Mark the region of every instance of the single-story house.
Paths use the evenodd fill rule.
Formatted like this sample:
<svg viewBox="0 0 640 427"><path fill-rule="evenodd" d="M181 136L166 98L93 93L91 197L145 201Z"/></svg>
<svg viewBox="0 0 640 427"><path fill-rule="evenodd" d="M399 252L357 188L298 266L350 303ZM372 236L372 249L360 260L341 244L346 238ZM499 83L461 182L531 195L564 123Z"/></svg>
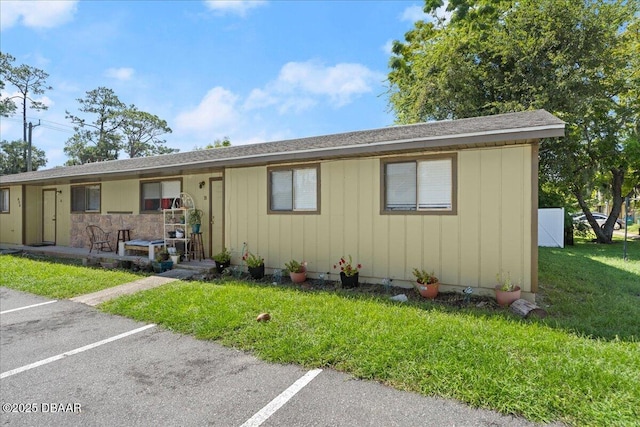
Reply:
<svg viewBox="0 0 640 427"><path fill-rule="evenodd" d="M196 207L205 211L202 232L206 257L228 248L232 251L234 264L241 264L242 248L265 257L266 268L282 268L289 259L307 260L310 278L321 273L338 273L333 267L341 256L351 255L355 263L361 263L360 282L377 283L390 277L394 284L411 285L413 267L435 272L445 290L472 287L479 293L492 291L498 273L503 272L522 283L523 297L531 298L537 289L537 223L538 147L541 139L564 136L565 123L544 110L539 110L465 119L414 124L322 136L61 167L0 177L0 243L31 245L44 243L89 248L86 226L96 224L115 235L117 229L130 228L133 239L155 239L164 237L162 208L181 193L191 194Z"/></svg>

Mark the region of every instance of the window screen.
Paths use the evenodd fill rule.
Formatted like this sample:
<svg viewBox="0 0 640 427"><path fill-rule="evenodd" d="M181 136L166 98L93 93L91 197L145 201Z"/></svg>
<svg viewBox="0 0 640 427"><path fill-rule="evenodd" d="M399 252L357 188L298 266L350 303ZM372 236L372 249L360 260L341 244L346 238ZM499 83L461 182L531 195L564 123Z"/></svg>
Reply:
<svg viewBox="0 0 640 427"><path fill-rule="evenodd" d="M438 159L413 160L405 162L399 162L387 163L384 168L384 183L385 211L453 211L454 183L453 158L436 158Z"/></svg>
<svg viewBox="0 0 640 427"><path fill-rule="evenodd" d="M318 170L316 166L312 168L295 168L284 170L269 170L270 198L269 203L270 211L281 212L314 212L318 211Z"/></svg>

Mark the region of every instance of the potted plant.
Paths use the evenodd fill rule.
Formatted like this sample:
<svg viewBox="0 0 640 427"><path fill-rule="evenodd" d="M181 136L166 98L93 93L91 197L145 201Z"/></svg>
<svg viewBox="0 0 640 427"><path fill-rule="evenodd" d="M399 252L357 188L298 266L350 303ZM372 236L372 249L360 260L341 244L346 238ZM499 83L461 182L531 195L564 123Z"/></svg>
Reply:
<svg viewBox="0 0 640 427"><path fill-rule="evenodd" d="M222 274L225 268L230 266L231 255L230 251L225 247L222 251L216 254L212 257L216 264L216 268L218 273Z"/></svg>
<svg viewBox="0 0 640 427"><path fill-rule="evenodd" d="M359 271L362 267L362 265L358 263L354 268L353 261L351 255L348 255L348 262L345 257L341 257L337 265L333 265L334 269L340 268L340 275L342 287L347 288L357 287L359 278Z"/></svg>
<svg viewBox="0 0 640 427"><path fill-rule="evenodd" d="M303 283L306 279L306 262L301 263L293 259L288 262L284 264L289 273L292 283Z"/></svg>
<svg viewBox="0 0 640 427"><path fill-rule="evenodd" d="M181 258L182 254L180 251L175 251L172 253L170 253L170 257L173 264L178 264Z"/></svg>
<svg viewBox="0 0 640 427"><path fill-rule="evenodd" d="M507 307L516 300L520 299L521 293L521 289L519 285L511 279L509 271L506 275L501 272L496 275L497 284L495 287L496 299L499 305Z"/></svg>
<svg viewBox="0 0 640 427"><path fill-rule="evenodd" d="M413 274L416 278L416 282L415 286L418 291L424 298L433 299L438 295L439 287L439 281L433 272L430 273L423 269L418 270L417 268L413 268Z"/></svg>
<svg viewBox="0 0 640 427"><path fill-rule="evenodd" d="M198 209L194 209L190 212L189 216L188 221L192 228L192 232L195 233L199 233L202 219L202 217L204 213L202 210Z"/></svg>
<svg viewBox="0 0 640 427"><path fill-rule="evenodd" d="M154 264L153 262L153 267L156 272L160 273L171 269L174 263L170 259L170 254L167 248L163 247L161 250L156 253L156 258Z"/></svg>
<svg viewBox="0 0 640 427"><path fill-rule="evenodd" d="M247 265L249 273L253 279L260 279L264 277L265 266L264 265L264 258L256 254L253 254L249 252L246 252L243 259Z"/></svg>

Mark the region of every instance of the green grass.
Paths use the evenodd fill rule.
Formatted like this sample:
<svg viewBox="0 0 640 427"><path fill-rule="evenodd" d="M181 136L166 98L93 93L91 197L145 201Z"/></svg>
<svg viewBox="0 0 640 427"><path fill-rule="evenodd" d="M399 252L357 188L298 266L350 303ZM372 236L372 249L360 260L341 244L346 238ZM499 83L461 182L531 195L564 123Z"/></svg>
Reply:
<svg viewBox="0 0 640 427"><path fill-rule="evenodd" d="M640 340L640 241L628 242L628 261L623 261L623 243L618 240L611 245L601 245L581 240L574 246L569 246L564 249L539 248L539 276L540 294L550 316L547 324L589 336L611 340L616 339L634 341Z"/></svg>
<svg viewBox="0 0 640 427"><path fill-rule="evenodd" d="M106 270L98 268L89 268L60 262L36 260L10 255L0 255L0 285L10 288L52 298L68 298L93 292L125 283L140 279L141 275L136 275L128 272L115 270Z"/></svg>
<svg viewBox="0 0 640 427"><path fill-rule="evenodd" d="M538 422L561 421L571 425L600 426L638 426L640 417L640 241L629 243L629 262L621 261L622 244L598 245L582 242L563 250L540 248L540 288L549 317L543 320L527 321L501 312L444 308L431 303L401 304L373 297L325 292L307 292L289 288L229 281L220 283L178 282L114 300L101 306L105 311L159 324L168 329L252 352L263 360L335 369L401 389L429 395L453 398L474 406L519 415ZM30 269L30 265L18 264L11 268L18 279ZM273 318L268 324L255 322L256 315L266 310ZM120 273L99 271L107 276ZM0 272L1 278L7 270L6 265ZM55 286L55 277L47 286Z"/></svg>

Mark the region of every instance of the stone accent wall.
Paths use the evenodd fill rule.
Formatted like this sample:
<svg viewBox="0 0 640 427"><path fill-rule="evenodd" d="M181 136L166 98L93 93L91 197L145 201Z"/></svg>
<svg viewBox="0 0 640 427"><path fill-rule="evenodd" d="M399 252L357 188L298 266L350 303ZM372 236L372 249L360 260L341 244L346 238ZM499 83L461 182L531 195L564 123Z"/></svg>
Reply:
<svg viewBox="0 0 640 427"><path fill-rule="evenodd" d="M89 248L90 244L89 237L85 228L89 225L97 225L106 232L111 232L110 237L113 250L117 251L116 241L117 237L117 233L119 229L130 229L131 239L140 239L145 240L162 239L164 235L162 215L148 214L132 215L134 214L109 214L71 213L70 247Z"/></svg>

